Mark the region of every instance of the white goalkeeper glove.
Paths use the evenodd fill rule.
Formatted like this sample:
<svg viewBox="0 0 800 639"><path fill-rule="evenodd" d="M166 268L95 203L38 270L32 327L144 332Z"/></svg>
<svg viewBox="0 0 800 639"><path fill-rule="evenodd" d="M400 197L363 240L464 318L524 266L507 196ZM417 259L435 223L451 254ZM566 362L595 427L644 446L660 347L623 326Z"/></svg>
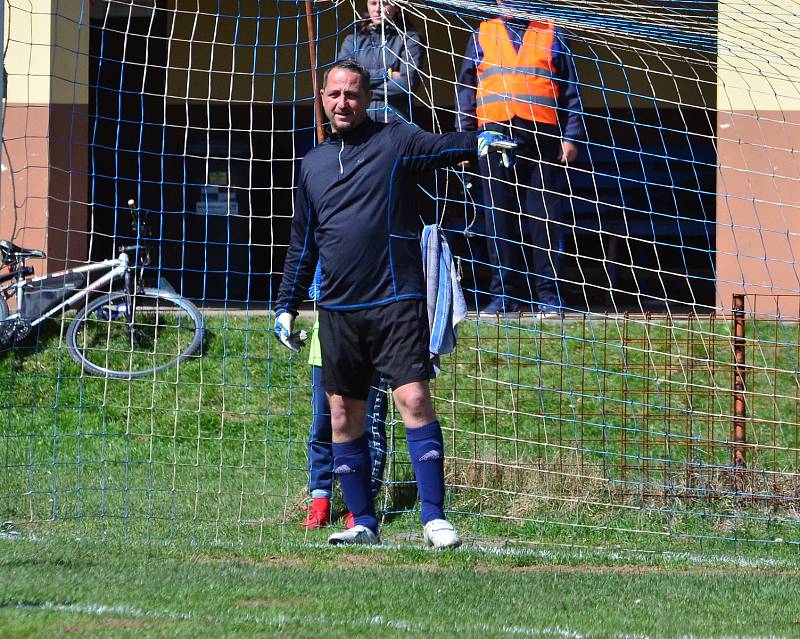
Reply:
<svg viewBox="0 0 800 639"><path fill-rule="evenodd" d="M517 143L509 137L503 134L493 131L486 130L480 133L477 137L478 142L477 153L479 158L483 158L491 151L500 152L502 164L507 168L513 167L516 161L515 151L517 147Z"/></svg>
<svg viewBox="0 0 800 639"><path fill-rule="evenodd" d="M275 326L273 332L276 338L285 346L293 352L299 352L301 347L303 346L307 338L307 332L304 330L293 332L295 316L282 308L276 311L276 317Z"/></svg>

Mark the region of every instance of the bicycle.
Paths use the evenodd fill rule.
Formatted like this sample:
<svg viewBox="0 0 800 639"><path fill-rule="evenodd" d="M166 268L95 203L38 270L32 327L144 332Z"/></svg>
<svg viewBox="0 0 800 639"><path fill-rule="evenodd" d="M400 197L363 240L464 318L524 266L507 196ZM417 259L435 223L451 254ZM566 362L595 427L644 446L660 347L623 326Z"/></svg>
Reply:
<svg viewBox="0 0 800 639"><path fill-rule="evenodd" d="M119 248L118 257L36 277L33 268L26 265L26 259L44 259L45 252L17 246L6 240L0 240L0 263L10 271L0 276L0 347L22 341L46 320L80 304L66 331L66 343L69 354L87 373L106 377L128 379L151 376L192 356L202 344L205 329L203 317L195 305L175 292L142 286L146 268L151 262L146 239L149 235L146 220L135 208L135 201L129 200L133 229L138 243ZM11 315L7 301L16 297L16 312ZM86 284L89 275L105 271L102 275ZM122 287L114 287L121 281Z"/></svg>

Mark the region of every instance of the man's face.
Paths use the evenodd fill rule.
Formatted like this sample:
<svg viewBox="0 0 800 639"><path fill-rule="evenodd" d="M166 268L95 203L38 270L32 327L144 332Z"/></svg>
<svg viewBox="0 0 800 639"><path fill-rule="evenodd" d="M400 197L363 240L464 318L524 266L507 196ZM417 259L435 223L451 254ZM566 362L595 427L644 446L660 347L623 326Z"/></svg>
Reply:
<svg viewBox="0 0 800 639"><path fill-rule="evenodd" d="M342 133L358 127L367 118L367 109L370 99L370 92L361 85L361 76L356 72L340 68L334 68L328 75L325 87L321 90L323 109L331 124L332 129L337 132Z"/></svg>
<svg viewBox="0 0 800 639"><path fill-rule="evenodd" d="M367 4L367 8L372 24L378 25L382 22L381 6L385 7L384 11L385 15L388 19L394 19L400 9L397 5L391 4L390 0L368 0Z"/></svg>

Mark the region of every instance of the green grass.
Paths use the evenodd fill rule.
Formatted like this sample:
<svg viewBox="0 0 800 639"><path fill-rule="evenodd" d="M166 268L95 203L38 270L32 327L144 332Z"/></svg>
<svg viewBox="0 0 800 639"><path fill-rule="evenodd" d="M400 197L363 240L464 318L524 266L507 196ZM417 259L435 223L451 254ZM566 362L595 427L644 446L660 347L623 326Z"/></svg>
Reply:
<svg viewBox="0 0 800 639"><path fill-rule="evenodd" d="M796 582L800 562L736 567L716 560L699 565L679 557L671 559L579 552L502 554L462 551L439 553L408 547L359 549L313 547L268 541L250 552L230 546L194 550L180 545L164 548L89 541L65 542L0 541L0 637L117 637L278 636L283 637L422 636L501 637L510 636L599 637L795 637L800 630Z"/></svg>
<svg viewBox="0 0 800 639"><path fill-rule="evenodd" d="M749 377L761 391L750 400L749 440L760 445L748 449L750 498L731 495L730 454L731 354L728 323L598 320L565 323L467 323L456 354L446 358L433 390L446 433L449 514L473 543L609 548L618 546L656 552L681 549L696 552L715 552L747 540L767 553L800 543L798 508L798 430L794 418L798 366L791 328L757 333L761 341L748 352L763 366ZM273 339L266 316L209 315L204 355L145 380L121 381L84 376L60 345L58 326L18 348L0 354L0 516L26 531L126 541L261 544L276 533L298 544L304 540L296 530L306 479L305 439L310 420L309 371L304 355L292 356ZM387 477L392 483L379 499L385 536L396 541L419 533L402 428L393 424Z"/></svg>
<svg viewBox="0 0 800 639"><path fill-rule="evenodd" d="M761 366L749 372L748 462L750 497L730 495L731 478L722 467L729 463L731 351L727 324L623 322L617 318L562 324L474 323L464 327L458 353L447 358L434 390L446 438L449 515L465 538L465 547L452 554L423 550L402 427L390 426L389 485L378 500L385 546L373 549L333 549L324 544L332 529L305 532L299 526L306 477L305 440L310 419L308 365L273 341L266 317L209 316L204 355L147 380L107 380L84 376L61 347L57 326L25 345L0 354L0 521L11 521L0 529L0 637L101 636L238 636L323 637L382 636L727 637L796 637L800 629L796 583L800 568L800 518L797 514L798 430L795 423L798 365L793 329L756 328L748 360Z"/></svg>

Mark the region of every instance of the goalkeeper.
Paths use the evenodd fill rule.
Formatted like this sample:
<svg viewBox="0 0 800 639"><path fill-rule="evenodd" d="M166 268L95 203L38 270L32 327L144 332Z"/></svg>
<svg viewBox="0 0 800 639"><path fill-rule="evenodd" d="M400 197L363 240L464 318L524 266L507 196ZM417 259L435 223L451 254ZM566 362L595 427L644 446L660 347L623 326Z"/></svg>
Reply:
<svg viewBox="0 0 800 639"><path fill-rule="evenodd" d="M491 154L479 162L484 204L486 208L486 233L489 258L494 268L489 289L492 298L482 312L490 314L516 312L531 308L533 294L522 273L532 261L532 284L538 303L538 311L545 316L562 315L562 299L558 286L555 264L560 245L559 228L564 176L563 166L573 162L578 154L577 142L585 138L577 74L570 49L562 30L547 21L523 21L517 18L503 17L483 21L468 43L457 84L458 125L460 131L495 131L511 136L518 144L519 159L514 170L504 166ZM526 234L532 246L531 256L522 252Z"/></svg>
<svg viewBox="0 0 800 639"><path fill-rule="evenodd" d="M452 133L436 135L404 123L375 123L366 114L370 100L369 73L355 61L347 60L334 63L326 75L320 99L330 123L331 136L307 154L300 168L290 240L276 304L276 337L289 348L298 349L293 322L318 260L322 266L318 299L324 382L331 409L334 468L348 508L354 515L354 527L330 535L330 544L374 544L380 542L370 482L369 444L364 428L367 395L376 370L387 380L406 428L407 443L420 497L424 541L437 548L458 546L462 541L444 515L444 450L441 427L435 413L428 383L433 374L429 353L429 333L421 255L417 195L418 174L458 163L476 154L486 154L504 137L498 134ZM513 149L502 148L509 161Z"/></svg>

